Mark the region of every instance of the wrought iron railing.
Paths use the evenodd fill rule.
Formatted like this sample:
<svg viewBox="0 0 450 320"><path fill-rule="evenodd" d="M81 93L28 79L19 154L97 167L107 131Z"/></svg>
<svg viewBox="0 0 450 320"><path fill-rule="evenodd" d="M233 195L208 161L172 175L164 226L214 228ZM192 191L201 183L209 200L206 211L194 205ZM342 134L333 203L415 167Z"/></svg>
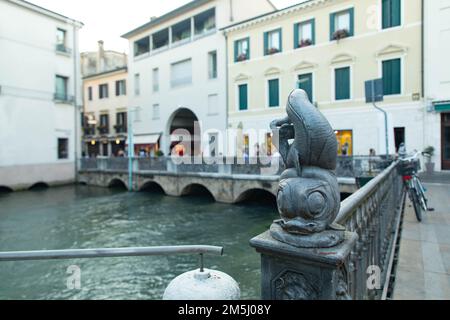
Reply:
<svg viewBox="0 0 450 320"><path fill-rule="evenodd" d="M358 239L351 251L346 264L349 293L352 298L357 300L366 299L379 299L386 298L392 269L393 252L396 243L400 220L404 209L404 197L402 180L398 172L398 162L395 162L366 185L342 203L340 212L337 218L336 222L346 227L348 231L354 232L358 235ZM377 289L367 287L368 271L370 267L378 268L381 272L381 287Z"/></svg>

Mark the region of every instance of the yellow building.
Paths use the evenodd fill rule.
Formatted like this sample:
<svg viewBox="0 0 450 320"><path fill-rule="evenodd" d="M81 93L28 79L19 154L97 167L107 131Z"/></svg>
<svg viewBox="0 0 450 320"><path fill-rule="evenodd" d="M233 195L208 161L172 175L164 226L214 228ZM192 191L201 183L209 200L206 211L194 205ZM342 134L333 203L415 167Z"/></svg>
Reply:
<svg viewBox="0 0 450 320"><path fill-rule="evenodd" d="M296 88L305 89L312 101L327 118L335 129L339 144L340 155L368 155L371 148L379 154L386 153L384 115L365 100L365 81L383 78L384 101L377 105L388 112L389 153L394 154L400 142L406 142L407 148L422 150L425 144L424 119L426 112L423 100L422 77L422 0L310 0L275 12L263 15L228 27L223 30L227 38L228 62L228 116L229 128L242 129L244 133L252 129L269 131L269 124L274 119L285 116L285 103L290 92ZM244 136L244 141L250 149L257 143L261 146L267 144L268 135L258 135L265 138L255 140Z"/></svg>

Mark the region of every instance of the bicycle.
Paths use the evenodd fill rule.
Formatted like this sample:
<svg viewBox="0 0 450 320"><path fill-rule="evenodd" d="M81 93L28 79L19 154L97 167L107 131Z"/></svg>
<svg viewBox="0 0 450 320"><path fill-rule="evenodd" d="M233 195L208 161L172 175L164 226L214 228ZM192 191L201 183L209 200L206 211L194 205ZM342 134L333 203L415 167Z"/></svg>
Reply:
<svg viewBox="0 0 450 320"><path fill-rule="evenodd" d="M429 211L428 204L428 200L425 194L427 189L424 187L417 174L420 169L420 161L418 157L419 153L417 151L414 155L407 157L400 158L403 182L404 182L404 187L406 190L413 205L417 219L420 223L422 220L422 211Z"/></svg>

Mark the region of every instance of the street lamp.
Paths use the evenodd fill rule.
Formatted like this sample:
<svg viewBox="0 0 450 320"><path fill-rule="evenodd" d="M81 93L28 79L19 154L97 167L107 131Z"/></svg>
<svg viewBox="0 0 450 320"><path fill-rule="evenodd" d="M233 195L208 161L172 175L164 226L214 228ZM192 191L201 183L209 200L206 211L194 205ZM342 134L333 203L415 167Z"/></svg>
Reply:
<svg viewBox="0 0 450 320"><path fill-rule="evenodd" d="M128 187L129 191L133 191L133 170L134 150L134 143L133 139L134 137L133 128L133 124L134 122L138 122L140 121L139 117L139 113L141 109L140 107L137 107L133 109L129 108L128 111L128 176L129 180L128 183ZM134 120L133 117L137 112L137 116Z"/></svg>

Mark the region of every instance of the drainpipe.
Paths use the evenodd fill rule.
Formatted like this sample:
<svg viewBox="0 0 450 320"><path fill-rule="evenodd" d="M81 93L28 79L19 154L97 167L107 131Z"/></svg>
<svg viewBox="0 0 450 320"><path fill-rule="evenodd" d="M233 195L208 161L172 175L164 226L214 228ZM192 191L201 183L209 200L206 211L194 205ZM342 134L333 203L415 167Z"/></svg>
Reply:
<svg viewBox="0 0 450 320"><path fill-rule="evenodd" d="M226 144L225 146L224 153L225 156L228 156L228 151L229 153L228 146L229 146L228 141L228 136L227 132L229 127L229 117L228 113L229 109L229 80L228 63L228 59L229 55L228 50L228 36L226 32L224 30L225 42L225 80L226 82L225 87L226 95L225 93L226 99L225 97L226 102L225 111L225 119L226 123L225 130L224 135L225 133L225 138L224 140Z"/></svg>
<svg viewBox="0 0 450 320"><path fill-rule="evenodd" d="M77 65L78 52L77 41L77 29L76 25L73 25L73 48L74 70L74 104L73 102L74 108L74 162L75 178L75 182L78 182L78 118L79 120L78 111L77 100L78 96Z"/></svg>

